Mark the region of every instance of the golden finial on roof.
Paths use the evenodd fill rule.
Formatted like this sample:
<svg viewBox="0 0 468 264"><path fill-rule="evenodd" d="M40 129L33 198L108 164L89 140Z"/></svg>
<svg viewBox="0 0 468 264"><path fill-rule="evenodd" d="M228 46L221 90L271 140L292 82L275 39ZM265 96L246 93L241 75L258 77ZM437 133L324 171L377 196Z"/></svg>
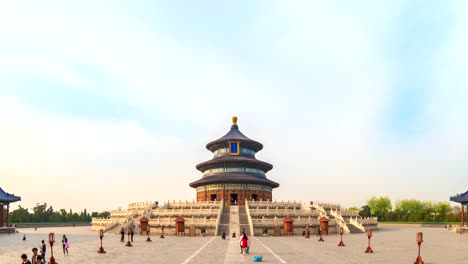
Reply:
<svg viewBox="0 0 468 264"><path fill-rule="evenodd" d="M237 118L238 120L237 116L233 116L232 119L232 125L237 125Z"/></svg>

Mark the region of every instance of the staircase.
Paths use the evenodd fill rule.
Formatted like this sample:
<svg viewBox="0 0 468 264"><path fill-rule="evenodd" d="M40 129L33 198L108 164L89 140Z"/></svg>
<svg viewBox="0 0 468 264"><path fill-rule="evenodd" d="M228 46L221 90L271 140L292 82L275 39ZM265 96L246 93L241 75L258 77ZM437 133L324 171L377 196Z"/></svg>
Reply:
<svg viewBox="0 0 468 264"><path fill-rule="evenodd" d="M313 202L311 206L313 208L319 213L319 218L325 217L328 218L328 217L324 209L319 203Z"/></svg>
<svg viewBox="0 0 468 264"><path fill-rule="evenodd" d="M223 209L218 227L218 231L217 235L220 236L224 233L222 232L226 232L226 235L229 236L230 215L230 208L229 206L225 206Z"/></svg>
<svg viewBox="0 0 468 264"><path fill-rule="evenodd" d="M239 206L239 229L241 233L244 228L245 233L246 231L247 236L251 236L250 231L250 226L248 222L248 217L246 213L246 209L245 206Z"/></svg>
<svg viewBox="0 0 468 264"><path fill-rule="evenodd" d="M348 226L349 228L352 233L362 233L366 232L366 231L364 227L361 223L357 221L357 218L355 219L354 220L351 216Z"/></svg>
<svg viewBox="0 0 468 264"><path fill-rule="evenodd" d="M340 212L336 210L331 209L329 214L335 218L336 224L343 228L343 230L345 234L349 234L350 232L350 228L349 230L348 226L344 220Z"/></svg>

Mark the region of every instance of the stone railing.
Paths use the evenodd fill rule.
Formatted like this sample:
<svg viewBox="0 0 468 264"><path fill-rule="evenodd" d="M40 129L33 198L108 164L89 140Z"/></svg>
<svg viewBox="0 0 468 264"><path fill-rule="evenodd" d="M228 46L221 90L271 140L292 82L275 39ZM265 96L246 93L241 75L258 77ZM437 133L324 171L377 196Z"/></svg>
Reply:
<svg viewBox="0 0 468 264"><path fill-rule="evenodd" d="M112 219L110 218L96 217L92 217L92 225L106 225L111 222L112 222Z"/></svg>
<svg viewBox="0 0 468 264"><path fill-rule="evenodd" d="M158 202L156 201L152 202L144 202L132 203L128 205L128 210L132 211L139 210L144 210L149 207L156 207L158 206Z"/></svg>
<svg viewBox="0 0 468 264"><path fill-rule="evenodd" d="M316 209L319 214L320 219L321 218L324 217L328 218L328 217L323 207L318 203L312 202L311 206Z"/></svg>
<svg viewBox="0 0 468 264"><path fill-rule="evenodd" d="M364 225L369 225L369 224L371 225L378 224L378 220L377 217L366 217L361 219L361 223Z"/></svg>
<svg viewBox="0 0 468 264"><path fill-rule="evenodd" d="M249 205L248 204L247 200L246 198L245 207L247 217L250 230L251 237L252 236L254 236L253 226L252 219L250 213Z"/></svg>
<svg viewBox="0 0 468 264"><path fill-rule="evenodd" d="M317 217L318 213L315 211L308 210L294 209L272 209L268 208L264 209L259 209L251 208L250 211L250 215L253 216L267 216L271 215L284 216L303 216L307 217L308 216L312 216Z"/></svg>
<svg viewBox="0 0 468 264"><path fill-rule="evenodd" d="M283 219L275 218L268 218L263 219L252 219L252 223L254 227L260 227L264 226L266 227L283 226ZM301 227L305 228L306 225L313 226L317 226L319 225L319 221L315 218L301 218L299 219L293 219L293 226L296 227L300 228Z"/></svg>
<svg viewBox="0 0 468 264"><path fill-rule="evenodd" d="M217 215L216 223L215 236L218 234L219 224L220 226L221 216L224 208L224 204L222 199L221 201L221 205L220 208L218 212L218 217Z"/></svg>
<svg viewBox="0 0 468 264"><path fill-rule="evenodd" d="M337 203L325 202L317 201L313 201L312 200L311 205L316 204L320 205L322 208L331 209L340 209L341 207L341 205Z"/></svg>
<svg viewBox="0 0 468 264"><path fill-rule="evenodd" d="M187 226L194 225L198 227L211 227L215 228L217 224L217 219L213 218L214 219L200 218L187 218L185 222L186 227ZM157 217L159 218L150 219L149 224L152 226L160 226L164 225L166 227L171 227L175 226L175 223L176 217Z"/></svg>
<svg viewBox="0 0 468 264"><path fill-rule="evenodd" d="M361 222L358 222L359 217L358 219L357 217L354 219L351 217L349 221L349 223L359 229L360 231L365 232L367 231L365 229Z"/></svg>
<svg viewBox="0 0 468 264"><path fill-rule="evenodd" d="M345 217L359 217L359 213L358 211L346 210L341 209L340 211L339 211L342 216Z"/></svg>
<svg viewBox="0 0 468 264"><path fill-rule="evenodd" d="M343 218L340 213L336 210L331 209L330 211L330 215L331 215L335 218L336 224L337 224L341 227L342 227L345 234L349 234L350 232L350 231Z"/></svg>
<svg viewBox="0 0 468 264"><path fill-rule="evenodd" d="M125 218L129 216L129 215L133 213L132 211L122 211L124 210L120 211L115 210L111 211L110 217L113 218Z"/></svg>
<svg viewBox="0 0 468 264"><path fill-rule="evenodd" d="M275 207L282 208L298 208L298 209L302 207L302 203L301 202L291 201L263 201L259 200L261 201L248 201L249 207L253 208L258 207L263 208L267 207L272 208L277 208Z"/></svg>
<svg viewBox="0 0 468 264"><path fill-rule="evenodd" d="M222 201L177 201L173 200L175 201L169 201L163 206L166 208L180 207L189 208L207 208L211 207L213 208L217 208L221 206Z"/></svg>
<svg viewBox="0 0 468 264"><path fill-rule="evenodd" d="M154 216L193 216L191 215L200 216L210 216L219 215L220 210L221 206L218 208L213 208L205 209L199 208L185 209L181 208L175 209L176 208L168 209L162 209L158 208L154 210L151 211L151 215Z"/></svg>

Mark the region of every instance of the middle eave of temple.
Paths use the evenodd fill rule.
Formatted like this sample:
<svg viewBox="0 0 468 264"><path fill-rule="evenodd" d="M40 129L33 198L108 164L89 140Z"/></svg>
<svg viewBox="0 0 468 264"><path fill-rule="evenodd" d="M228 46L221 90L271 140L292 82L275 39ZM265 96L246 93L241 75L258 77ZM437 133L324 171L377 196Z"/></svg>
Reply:
<svg viewBox="0 0 468 264"><path fill-rule="evenodd" d="M209 169L214 168L218 168L223 166L223 164L243 164L243 166L261 169L266 172L270 171L273 167L271 164L252 158L240 156L222 156L207 161L199 164L196 167L197 170L204 172Z"/></svg>
<svg viewBox="0 0 468 264"><path fill-rule="evenodd" d="M265 177L260 176L256 176L252 174L240 173L224 173L217 175L205 176L198 180L189 184L190 187L195 188L208 184L229 183L257 184L261 184L264 185L272 187L270 188L275 188L279 187L279 184L273 181L272 181Z"/></svg>

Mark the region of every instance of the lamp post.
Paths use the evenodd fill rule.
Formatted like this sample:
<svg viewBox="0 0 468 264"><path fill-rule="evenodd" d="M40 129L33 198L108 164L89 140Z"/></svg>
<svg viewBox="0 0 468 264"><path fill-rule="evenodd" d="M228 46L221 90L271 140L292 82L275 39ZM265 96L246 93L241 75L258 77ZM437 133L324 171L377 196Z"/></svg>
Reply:
<svg viewBox="0 0 468 264"><path fill-rule="evenodd" d="M372 236L372 229L370 228L368 228L367 232L368 242L368 246L365 252L366 253L373 253L373 251L370 245L370 241Z"/></svg>
<svg viewBox="0 0 468 264"><path fill-rule="evenodd" d="M164 225L162 225L161 228L161 234L160 238L165 238L164 235L163 230L164 232Z"/></svg>
<svg viewBox="0 0 468 264"><path fill-rule="evenodd" d="M322 227L320 227L319 231L319 235L320 237L318 241L320 242L324 242L324 240L322 236Z"/></svg>
<svg viewBox="0 0 468 264"><path fill-rule="evenodd" d="M417 232L416 237L416 241L418 245L418 257L417 257L415 262L413 263L416 264L424 264L424 262L422 260L420 253L420 248L421 244L423 241L423 233L421 232Z"/></svg>
<svg viewBox="0 0 468 264"><path fill-rule="evenodd" d="M338 246L343 247L346 245L344 244L342 239L343 233L343 227L340 227L340 231L339 232L341 237L340 242L338 245Z"/></svg>
<svg viewBox="0 0 468 264"><path fill-rule="evenodd" d="M133 246L130 241L130 229L131 228L127 227L127 242L125 246L130 247L132 247Z"/></svg>
<svg viewBox="0 0 468 264"><path fill-rule="evenodd" d="M57 264L57 262L55 262L55 258L53 256L53 245L55 241L55 237L54 233L49 233L49 242L51 249L51 256L49 262L49 264Z"/></svg>
<svg viewBox="0 0 468 264"><path fill-rule="evenodd" d="M307 224L306 226L306 231L305 238L310 238L309 226Z"/></svg>
<svg viewBox="0 0 468 264"><path fill-rule="evenodd" d="M96 252L99 253L106 253L106 252L103 247L102 244L102 240L104 236L104 232L102 228L99 232L99 236L101 245L98 251Z"/></svg>

